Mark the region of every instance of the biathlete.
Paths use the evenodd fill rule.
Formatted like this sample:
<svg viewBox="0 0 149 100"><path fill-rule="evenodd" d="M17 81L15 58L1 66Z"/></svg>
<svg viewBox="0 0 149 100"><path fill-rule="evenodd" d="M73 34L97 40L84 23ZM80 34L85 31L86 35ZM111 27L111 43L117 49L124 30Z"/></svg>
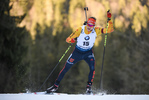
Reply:
<svg viewBox="0 0 149 100"><path fill-rule="evenodd" d="M93 80L95 73L95 60L94 55L92 49L94 45L96 37L99 35L106 33L110 33L114 31L113 26L113 24L111 20L111 13L109 12L107 12L107 16L109 21L108 22L108 28L103 28L97 27L95 26L96 20L96 18L92 17L88 18L87 23L87 24L80 27L66 39L66 42L69 43L75 43L76 40L75 40L77 37L77 42L74 50L72 54L71 54L66 62L65 66L63 68L60 72L57 79L56 80L54 84L54 85L47 89L47 93L49 93L57 91L58 88L61 81L68 70L76 63L81 60L85 60L88 65L89 65L90 71L88 76L88 80L86 88L86 93L88 94L92 93L92 89L91 88L93 81Z"/></svg>

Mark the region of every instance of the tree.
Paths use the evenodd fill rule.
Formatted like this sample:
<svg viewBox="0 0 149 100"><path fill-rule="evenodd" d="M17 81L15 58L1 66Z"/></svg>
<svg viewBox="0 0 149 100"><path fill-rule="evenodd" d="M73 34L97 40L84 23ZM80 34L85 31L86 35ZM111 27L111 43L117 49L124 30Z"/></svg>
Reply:
<svg viewBox="0 0 149 100"><path fill-rule="evenodd" d="M24 19L25 15L19 16L10 16L10 9L11 9L13 5L9 6L9 0L4 0L6 1L0 1L2 6L0 8L0 20L1 18L0 27L0 64L1 68L0 72L1 76L0 87L1 88L0 92L18 92L23 90L23 80L21 79L25 73L27 69L26 65L22 63L22 61L25 56L27 52L27 45L23 42L25 42L25 40L29 35L25 28L26 27L19 28L21 27L17 27L17 23L19 23Z"/></svg>

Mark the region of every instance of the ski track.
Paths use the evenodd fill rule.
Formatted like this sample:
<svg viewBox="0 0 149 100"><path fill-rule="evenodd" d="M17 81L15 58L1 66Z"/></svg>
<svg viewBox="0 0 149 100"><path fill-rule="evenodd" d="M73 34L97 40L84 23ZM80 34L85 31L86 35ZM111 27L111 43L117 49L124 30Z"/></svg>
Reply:
<svg viewBox="0 0 149 100"><path fill-rule="evenodd" d="M115 95L113 94L109 95L111 94L105 95L107 94L101 95L91 95L75 94L70 94L56 93L52 95L45 94L31 93L21 93L17 94L0 94L0 100L149 100L149 95L141 95L143 94L137 95Z"/></svg>

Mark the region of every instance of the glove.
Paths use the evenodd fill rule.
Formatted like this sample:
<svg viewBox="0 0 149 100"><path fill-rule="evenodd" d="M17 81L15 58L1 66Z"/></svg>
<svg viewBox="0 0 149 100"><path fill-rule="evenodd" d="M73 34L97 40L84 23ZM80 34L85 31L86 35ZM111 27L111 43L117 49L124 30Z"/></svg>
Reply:
<svg viewBox="0 0 149 100"><path fill-rule="evenodd" d="M73 39L75 38L71 39L71 43L75 43L75 39Z"/></svg>
<svg viewBox="0 0 149 100"><path fill-rule="evenodd" d="M110 18L112 17L110 16L112 16L110 12L107 12L107 17Z"/></svg>
<svg viewBox="0 0 149 100"><path fill-rule="evenodd" d="M110 10L108 10L107 13L108 21L111 20L111 16L112 16L110 12Z"/></svg>
<svg viewBox="0 0 149 100"><path fill-rule="evenodd" d="M66 40L67 43L75 43L75 39L73 38L72 40L69 36Z"/></svg>

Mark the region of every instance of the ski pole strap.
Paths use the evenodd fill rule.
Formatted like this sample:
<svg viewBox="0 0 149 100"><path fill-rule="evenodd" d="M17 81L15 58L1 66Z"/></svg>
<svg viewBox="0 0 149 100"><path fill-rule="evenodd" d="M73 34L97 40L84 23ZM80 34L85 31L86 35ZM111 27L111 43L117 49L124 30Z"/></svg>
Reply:
<svg viewBox="0 0 149 100"><path fill-rule="evenodd" d="M71 44L67 49L60 59L59 62L61 62L61 61L66 54L71 47L73 45Z"/></svg>

